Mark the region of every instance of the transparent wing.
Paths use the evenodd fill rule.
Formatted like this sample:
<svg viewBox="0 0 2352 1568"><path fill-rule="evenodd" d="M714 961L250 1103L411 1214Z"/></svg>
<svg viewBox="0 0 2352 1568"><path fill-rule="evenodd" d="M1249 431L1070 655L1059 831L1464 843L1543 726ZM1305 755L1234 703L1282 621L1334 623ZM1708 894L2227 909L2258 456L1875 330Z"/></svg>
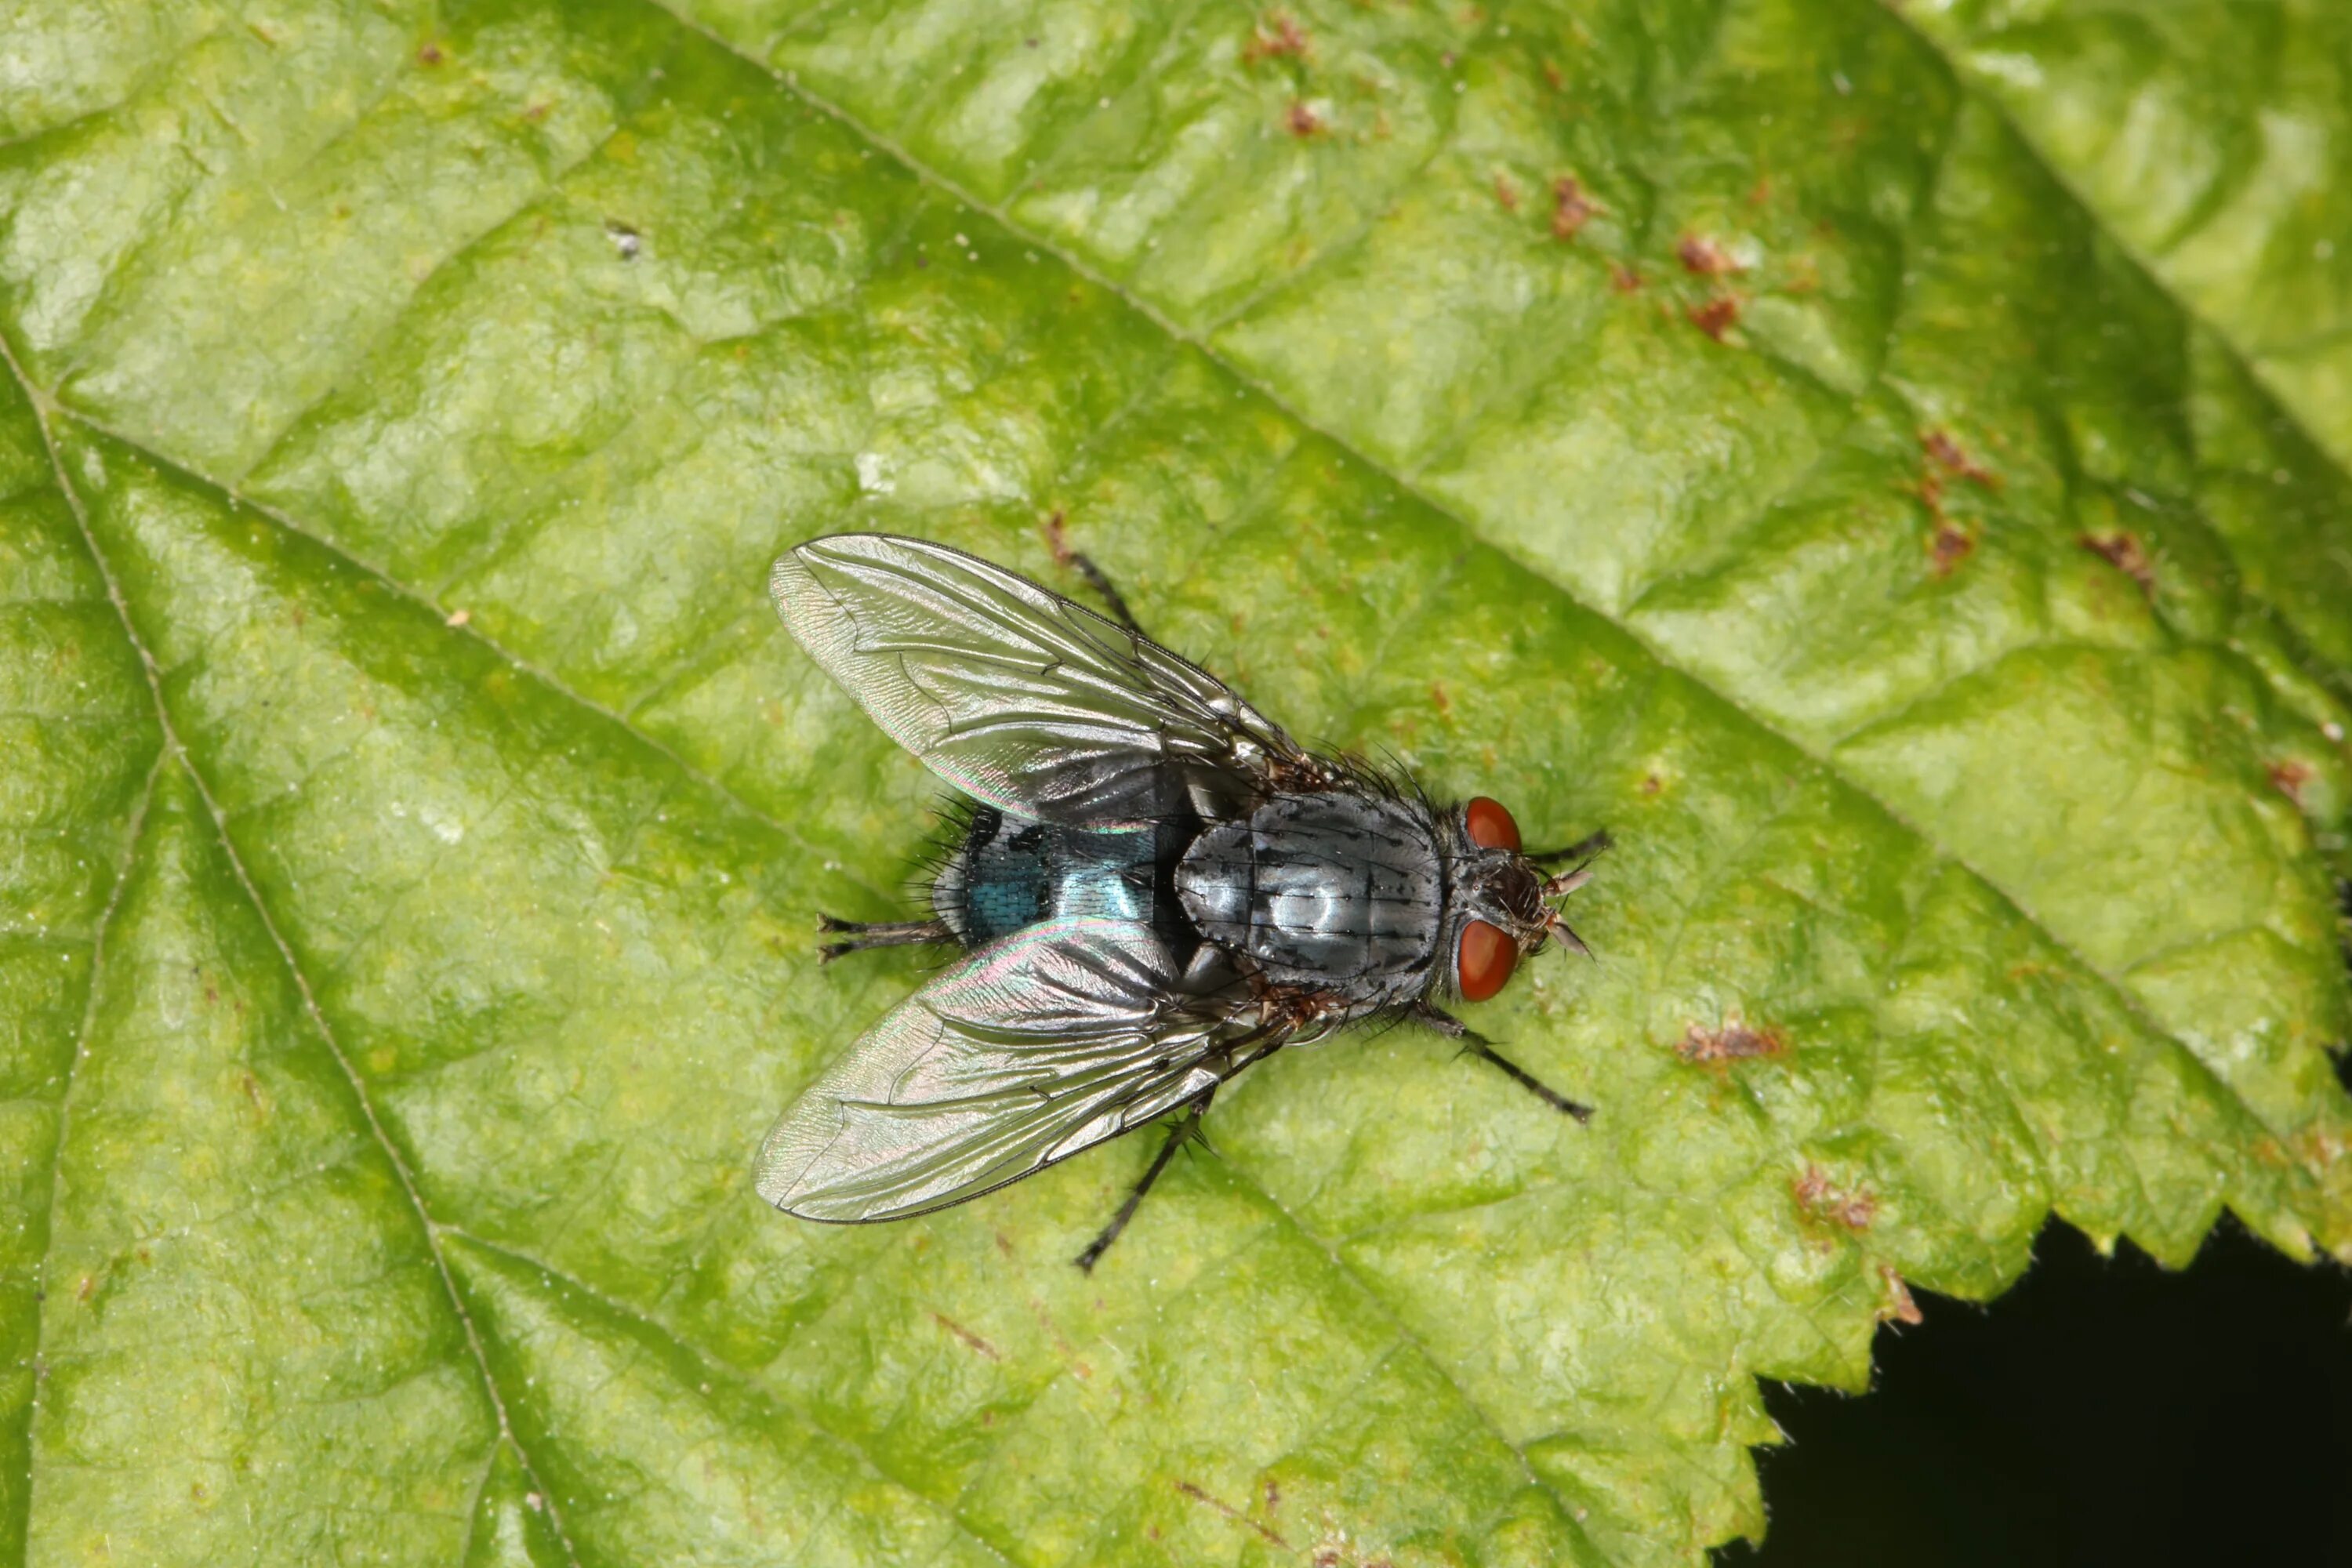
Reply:
<svg viewBox="0 0 2352 1568"><path fill-rule="evenodd" d="M860 1222L906 1217L975 1197L1179 1108L1237 1070L1227 1052L1239 1027L1226 1016L1178 997L1173 959L1147 925L1087 918L1047 922L1004 938L939 977L891 1012L801 1096L767 1137L756 1163L757 1191L779 1208L811 1220ZM1256 1042L1251 1059L1277 1042Z"/></svg>
<svg viewBox="0 0 2352 1568"><path fill-rule="evenodd" d="M1015 816L1083 827L1138 826L1167 814L1179 792L1206 787L1218 801L1248 798L1272 760L1303 755L1288 737L1203 669L1007 570L949 547L882 534L845 534L811 541L784 554L773 567L771 588L787 628L885 731L957 789Z"/></svg>

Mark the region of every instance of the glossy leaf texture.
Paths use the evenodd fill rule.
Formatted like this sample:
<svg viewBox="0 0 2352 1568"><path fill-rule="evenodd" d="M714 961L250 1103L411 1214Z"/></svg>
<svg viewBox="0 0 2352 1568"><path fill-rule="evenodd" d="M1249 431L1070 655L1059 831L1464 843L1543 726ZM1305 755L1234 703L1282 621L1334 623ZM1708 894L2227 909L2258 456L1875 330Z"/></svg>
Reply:
<svg viewBox="0 0 2352 1568"><path fill-rule="evenodd" d="M1656 1563L1764 1524L1748 1446L1771 1440L1757 1376L1867 1386L1873 1333L1924 1289L1987 1300L2017 1277L2049 1215L2184 1265L2224 1208L2288 1251L2352 1258L2352 1109L2333 1071L2351 1016L2336 900L2352 803L2351 37L2328 5L1770 0L1122 5L170 2L12 6L0 62L0 1552L29 1562ZM905 954L817 969L814 916L902 913L934 789L788 642L762 593L782 546L850 526L939 537L1082 595L1045 537L1056 516L1156 629L1298 734L1395 753L1439 790L1506 801L1532 843L1616 836L1576 915L1598 961L1534 963L1476 1023L1599 1114L1581 1130L1438 1042L1401 1031L1286 1054L1246 1076L1093 1279L1068 1264L1150 1153L1130 1140L967 1206L896 1226L812 1227L757 1202L750 1161L774 1113L925 973Z"/></svg>

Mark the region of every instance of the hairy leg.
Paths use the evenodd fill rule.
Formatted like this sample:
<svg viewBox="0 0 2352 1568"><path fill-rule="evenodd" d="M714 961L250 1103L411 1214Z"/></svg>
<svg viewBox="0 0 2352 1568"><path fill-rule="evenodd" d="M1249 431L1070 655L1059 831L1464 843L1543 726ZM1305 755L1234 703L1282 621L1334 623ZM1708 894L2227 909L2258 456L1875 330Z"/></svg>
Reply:
<svg viewBox="0 0 2352 1568"><path fill-rule="evenodd" d="M1213 1087L1194 1101L1182 1120L1171 1127L1165 1142L1142 1177L1103 1230L1074 1260L1082 1271L1088 1273L1128 1225L1145 1196L1161 1174L1179 1147L1200 1136L1201 1121L1215 1092Z"/></svg>
<svg viewBox="0 0 2352 1568"><path fill-rule="evenodd" d="M1070 547L1066 542L1063 515L1057 510L1046 525L1047 542L1057 563L1076 572L1103 600L1112 619L1139 638L1145 636L1126 601L1100 567L1084 553Z"/></svg>
<svg viewBox="0 0 2352 1568"><path fill-rule="evenodd" d="M1564 848L1549 851L1528 853L1526 858L1540 866L1548 867L1591 859L1612 847L1612 839L1608 830L1601 829Z"/></svg>
<svg viewBox="0 0 2352 1568"><path fill-rule="evenodd" d="M1418 1021L1463 1044L1464 1054L1475 1056L1492 1064L1546 1103L1582 1123L1589 1121L1593 1109L1565 1097L1494 1049L1486 1039L1442 1010L1424 1003L1417 1006L1412 1016Z"/></svg>
<svg viewBox="0 0 2352 1568"><path fill-rule="evenodd" d="M943 921L936 919L908 921L857 922L820 915L819 922L822 932L845 934L850 940L825 944L821 950L821 962L828 963L849 952L885 947L925 943L954 943L958 939Z"/></svg>

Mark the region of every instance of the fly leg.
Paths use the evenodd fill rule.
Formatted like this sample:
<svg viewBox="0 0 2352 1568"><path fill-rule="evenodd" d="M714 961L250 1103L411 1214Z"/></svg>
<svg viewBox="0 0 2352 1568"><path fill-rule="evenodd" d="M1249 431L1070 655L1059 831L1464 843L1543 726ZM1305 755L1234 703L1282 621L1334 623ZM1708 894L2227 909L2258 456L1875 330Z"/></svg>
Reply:
<svg viewBox="0 0 2352 1568"><path fill-rule="evenodd" d="M1100 1234L1074 1259L1082 1271L1088 1273L1128 1225L1148 1192L1157 1181L1179 1148L1201 1136L1201 1121L1214 1094L1213 1086L1192 1101L1187 1116L1171 1128L1165 1142L1142 1177Z"/></svg>
<svg viewBox="0 0 2352 1568"><path fill-rule="evenodd" d="M957 939L952 930L939 919L908 921L857 922L820 915L819 923L822 932L845 934L850 940L824 944L821 950L821 962L828 963L849 952L892 946L938 942L954 942Z"/></svg>
<svg viewBox="0 0 2352 1568"><path fill-rule="evenodd" d="M1494 1065L1544 1102L1582 1123L1590 1121L1591 1108L1564 1097L1528 1072L1496 1051L1486 1038L1440 1009L1424 1003L1417 1005L1412 1017L1441 1033L1462 1042L1464 1054L1475 1056Z"/></svg>
<svg viewBox="0 0 2352 1568"><path fill-rule="evenodd" d="M1525 858L1539 866L1548 867L1570 863L1588 861L1612 847L1612 839L1608 830L1602 829L1562 849L1526 854Z"/></svg>
<svg viewBox="0 0 2352 1568"><path fill-rule="evenodd" d="M1139 638L1145 636L1125 600L1101 568L1087 555L1068 546L1065 538L1063 513L1056 511L1046 524L1046 540L1057 563L1076 571L1105 603L1112 619Z"/></svg>

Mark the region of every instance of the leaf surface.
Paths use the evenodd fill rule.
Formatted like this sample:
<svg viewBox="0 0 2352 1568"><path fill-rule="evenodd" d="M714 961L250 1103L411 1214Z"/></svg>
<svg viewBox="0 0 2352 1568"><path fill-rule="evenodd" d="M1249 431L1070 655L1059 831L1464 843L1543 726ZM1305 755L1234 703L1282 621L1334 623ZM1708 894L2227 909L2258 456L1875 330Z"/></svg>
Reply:
<svg viewBox="0 0 2352 1568"><path fill-rule="evenodd" d="M2105 91L2190 139L2182 48L2097 53L2100 14L2065 6L2022 43L1971 11L1811 0L1405 8L481 4L320 4L25 9L0 100L0 965L12 1218L0 1248L0 1535L26 1557L614 1563L1674 1563L1763 1522L1747 1446L1771 1439L1757 1375L1866 1386L1871 1334L1923 1288L1983 1300L2017 1277L2048 1215L2183 1264L2224 1207L2283 1247L2352 1258L2352 1110L2331 1068L2351 1013L2333 896L2352 797L2352 489L2331 411L2330 267L2271 229L2233 270L2134 205L2079 107ZM1215 1156L1183 1160L1093 1279L1068 1266L1151 1152L1128 1141L961 1209L888 1227L805 1226L751 1194L750 1156L777 1110L923 973L906 954L817 970L813 915L900 913L933 787L789 644L761 591L782 546L844 526L939 537L1079 594L1040 528L1057 514L1161 636L1299 734L1394 752L1440 791L1503 797L1533 837L1617 837L1578 914L1598 963L1541 963L1478 1023L1601 1114L1580 1130L1434 1042L1399 1032L1281 1055L1219 1100ZM2218 87L2240 125L2343 113L2303 76ZM2342 52L2327 25L2281 5L2276 59ZM2273 334L2262 303L2289 283L2318 302ZM2272 167L2215 130L2232 179Z"/></svg>

